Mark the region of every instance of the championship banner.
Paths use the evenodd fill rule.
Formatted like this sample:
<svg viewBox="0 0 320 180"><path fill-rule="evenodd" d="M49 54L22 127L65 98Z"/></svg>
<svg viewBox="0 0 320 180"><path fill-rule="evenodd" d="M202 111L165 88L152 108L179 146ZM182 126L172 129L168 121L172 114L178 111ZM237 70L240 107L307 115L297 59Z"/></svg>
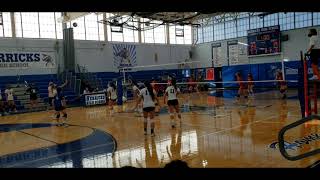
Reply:
<svg viewBox="0 0 320 180"><path fill-rule="evenodd" d="M53 52L1 52L0 50L0 69L18 69L39 68L55 68L56 66L55 53Z"/></svg>
<svg viewBox="0 0 320 180"><path fill-rule="evenodd" d="M113 51L114 67L118 68L119 69L129 67L133 67L137 65L136 58L136 45L124 44L113 44Z"/></svg>
<svg viewBox="0 0 320 180"><path fill-rule="evenodd" d="M213 43L212 46L212 56L214 64L214 67L222 67L223 65L222 50L221 43Z"/></svg>
<svg viewBox="0 0 320 180"><path fill-rule="evenodd" d="M207 68L206 71L206 80L214 80L214 68Z"/></svg>

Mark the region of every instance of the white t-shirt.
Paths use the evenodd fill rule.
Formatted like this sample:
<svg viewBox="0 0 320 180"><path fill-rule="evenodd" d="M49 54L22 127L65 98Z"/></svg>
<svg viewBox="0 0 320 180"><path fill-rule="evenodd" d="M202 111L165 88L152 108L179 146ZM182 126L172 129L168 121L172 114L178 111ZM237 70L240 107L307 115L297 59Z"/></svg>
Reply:
<svg viewBox="0 0 320 180"><path fill-rule="evenodd" d="M314 45L313 49L320 49L320 43L319 36L318 35L314 35L310 37L309 47L312 47L310 46Z"/></svg>
<svg viewBox="0 0 320 180"><path fill-rule="evenodd" d="M13 89L6 89L5 92L6 95L7 93L7 100L14 100L13 91L14 93Z"/></svg>
<svg viewBox="0 0 320 180"><path fill-rule="evenodd" d="M108 87L107 90L108 94L109 92L111 97L109 97L113 100L117 99L117 95L116 90L111 87Z"/></svg>
<svg viewBox="0 0 320 180"><path fill-rule="evenodd" d="M48 97L54 97L54 93L53 88L54 87L50 86L48 88Z"/></svg>
<svg viewBox="0 0 320 180"><path fill-rule="evenodd" d="M155 107L155 103L152 99L152 97L151 97L149 92L147 88L143 88L140 92L140 95L143 99L143 108L150 107ZM156 93L154 89L153 92L156 97Z"/></svg>
<svg viewBox="0 0 320 180"><path fill-rule="evenodd" d="M177 92L179 92L179 89L176 90L174 87L175 86L168 86L165 92L168 94L168 100L173 100L177 99Z"/></svg>

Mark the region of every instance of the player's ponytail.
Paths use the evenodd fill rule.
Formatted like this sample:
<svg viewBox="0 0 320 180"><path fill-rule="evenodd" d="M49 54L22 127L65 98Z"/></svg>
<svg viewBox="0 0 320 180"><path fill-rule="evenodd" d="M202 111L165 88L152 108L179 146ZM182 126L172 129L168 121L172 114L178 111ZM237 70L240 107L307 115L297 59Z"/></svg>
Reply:
<svg viewBox="0 0 320 180"><path fill-rule="evenodd" d="M145 81L145 83L144 83L146 87L149 92L150 96L151 96L152 100L155 100L155 93L154 95L153 89L150 82L149 81Z"/></svg>
<svg viewBox="0 0 320 180"><path fill-rule="evenodd" d="M174 77L171 81L172 87L173 85L176 91L177 91L176 79Z"/></svg>

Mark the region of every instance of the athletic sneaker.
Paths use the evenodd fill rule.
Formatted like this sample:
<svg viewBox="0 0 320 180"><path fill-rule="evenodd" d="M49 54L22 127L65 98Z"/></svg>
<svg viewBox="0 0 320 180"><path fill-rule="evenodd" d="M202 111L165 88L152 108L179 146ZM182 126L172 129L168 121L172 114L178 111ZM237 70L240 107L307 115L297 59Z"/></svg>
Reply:
<svg viewBox="0 0 320 180"><path fill-rule="evenodd" d="M60 123L57 123L56 126L58 127L60 127L64 124Z"/></svg>
<svg viewBox="0 0 320 180"><path fill-rule="evenodd" d="M318 77L319 76L314 75L310 78L308 79L311 80L319 80Z"/></svg>
<svg viewBox="0 0 320 180"><path fill-rule="evenodd" d="M66 123L62 123L62 126L66 127L70 126Z"/></svg>

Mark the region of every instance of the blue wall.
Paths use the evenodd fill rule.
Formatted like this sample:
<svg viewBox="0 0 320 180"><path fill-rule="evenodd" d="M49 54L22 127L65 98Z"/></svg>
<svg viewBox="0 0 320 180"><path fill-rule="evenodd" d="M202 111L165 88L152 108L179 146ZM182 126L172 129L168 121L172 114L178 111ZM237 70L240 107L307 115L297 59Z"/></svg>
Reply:
<svg viewBox="0 0 320 180"><path fill-rule="evenodd" d="M281 61L276 63L269 63L245 65L229 66L224 66L222 69L222 73L223 81L235 81L235 80L234 76L236 72L240 72L243 76L243 80L247 80L247 75L250 71L251 72L255 81L270 80L275 80L275 73L277 69L282 69ZM298 66L299 68L301 62L299 61L292 61L288 62L285 62L284 67L285 65L286 79L287 80L297 80L298 78ZM276 83L272 82L272 83L267 82L265 83L255 83L256 88L257 87L274 87ZM224 87L235 87L239 86L235 83L231 83L233 84L224 84ZM291 82L289 82L288 85L290 87L297 87L297 83Z"/></svg>

